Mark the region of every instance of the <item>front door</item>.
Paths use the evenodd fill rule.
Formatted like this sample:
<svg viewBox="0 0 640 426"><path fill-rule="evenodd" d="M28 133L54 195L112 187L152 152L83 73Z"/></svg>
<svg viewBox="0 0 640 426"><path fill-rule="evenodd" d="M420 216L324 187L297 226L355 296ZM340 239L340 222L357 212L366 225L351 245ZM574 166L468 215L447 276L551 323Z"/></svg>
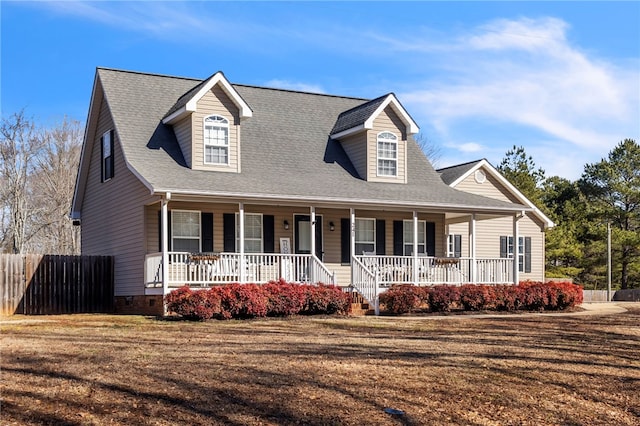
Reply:
<svg viewBox="0 0 640 426"><path fill-rule="evenodd" d="M294 215L294 249L296 254L307 254L311 253L311 221L309 215ZM315 240L316 256L321 260L323 259L322 228L322 217L316 214L316 231Z"/></svg>

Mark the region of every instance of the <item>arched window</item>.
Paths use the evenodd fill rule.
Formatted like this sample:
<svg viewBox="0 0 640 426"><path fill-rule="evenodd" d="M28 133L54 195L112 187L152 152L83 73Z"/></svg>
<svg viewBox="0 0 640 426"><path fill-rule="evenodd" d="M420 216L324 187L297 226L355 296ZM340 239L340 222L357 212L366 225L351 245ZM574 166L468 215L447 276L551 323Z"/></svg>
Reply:
<svg viewBox="0 0 640 426"><path fill-rule="evenodd" d="M229 165L229 121L224 117L216 115L211 115L204 118L204 164Z"/></svg>
<svg viewBox="0 0 640 426"><path fill-rule="evenodd" d="M397 176L397 138L393 133L385 131L378 134L377 139L377 176Z"/></svg>

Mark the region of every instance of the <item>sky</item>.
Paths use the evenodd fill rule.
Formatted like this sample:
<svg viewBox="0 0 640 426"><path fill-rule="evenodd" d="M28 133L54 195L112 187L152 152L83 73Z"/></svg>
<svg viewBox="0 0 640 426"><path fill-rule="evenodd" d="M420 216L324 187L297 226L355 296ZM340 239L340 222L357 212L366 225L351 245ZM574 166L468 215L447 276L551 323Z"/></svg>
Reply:
<svg viewBox="0 0 640 426"><path fill-rule="evenodd" d="M512 146L522 146L546 175L578 180L586 164L600 162L625 137L640 141L640 2L316 2L136 2L112 1L88 2L0 2L1 33L0 94L2 116L6 118L22 110L39 125L54 126L66 116L85 124L96 66L204 79L221 70L232 83L280 88L370 99L393 92L420 127L419 137L435 148L438 168L485 158L497 167Z"/></svg>

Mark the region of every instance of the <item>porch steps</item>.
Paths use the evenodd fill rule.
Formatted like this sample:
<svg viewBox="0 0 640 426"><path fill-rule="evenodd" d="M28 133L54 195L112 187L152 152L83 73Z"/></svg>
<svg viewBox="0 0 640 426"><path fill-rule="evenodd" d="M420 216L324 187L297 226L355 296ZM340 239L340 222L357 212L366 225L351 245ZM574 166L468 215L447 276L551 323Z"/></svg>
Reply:
<svg viewBox="0 0 640 426"><path fill-rule="evenodd" d="M354 292L350 293L352 299L350 315L354 316L358 316L375 315L375 311L373 307L369 303L361 294Z"/></svg>

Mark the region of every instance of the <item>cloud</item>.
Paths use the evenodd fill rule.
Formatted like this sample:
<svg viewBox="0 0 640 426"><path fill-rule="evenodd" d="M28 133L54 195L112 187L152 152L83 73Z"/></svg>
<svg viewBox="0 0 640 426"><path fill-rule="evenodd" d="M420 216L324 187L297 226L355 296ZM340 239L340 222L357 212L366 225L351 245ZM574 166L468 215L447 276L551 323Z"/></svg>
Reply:
<svg viewBox="0 0 640 426"><path fill-rule="evenodd" d="M271 87L290 90L306 92L315 93L325 93L324 89L320 86L301 82L297 82L286 80L277 79L273 79L268 81L264 84L267 87Z"/></svg>

